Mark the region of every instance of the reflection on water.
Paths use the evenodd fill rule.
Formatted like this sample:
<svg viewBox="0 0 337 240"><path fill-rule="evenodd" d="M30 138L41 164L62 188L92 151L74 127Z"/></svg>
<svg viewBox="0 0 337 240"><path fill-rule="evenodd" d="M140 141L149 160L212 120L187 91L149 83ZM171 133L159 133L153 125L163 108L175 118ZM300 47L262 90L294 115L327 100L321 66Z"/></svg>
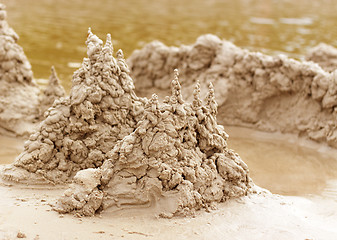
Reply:
<svg viewBox="0 0 337 240"><path fill-rule="evenodd" d="M157 39L169 45L186 44L193 43L200 34L213 33L222 38L230 40L239 46L262 50L271 54L286 52L293 56L305 53L307 48L322 42L337 45L337 30L336 26L337 18L337 0L296 0L236 0L192 0L99 0L92 1L78 0L2 0L7 6L9 23L21 37L20 42L33 66L34 73L36 78L48 78L51 65L55 65L64 86L69 90L71 76L75 68L85 55L85 42L87 28L91 26L93 30L99 37L104 38L106 33L111 33L116 48L122 48L128 57L134 49L142 47L147 42Z"/></svg>
<svg viewBox="0 0 337 240"><path fill-rule="evenodd" d="M15 138L10 137L0 136L0 164L7 164L12 163L15 159L23 150L23 140L19 140Z"/></svg>
<svg viewBox="0 0 337 240"><path fill-rule="evenodd" d="M285 195L298 195L321 194L331 197L337 197L337 150L326 147L323 147L311 142L297 139L293 136L290 137L285 135L258 132L248 129L233 127L225 127L230 136L228 143L229 147L235 150L247 164L249 166L251 177L257 185L266 188L272 192Z"/></svg>
<svg viewBox="0 0 337 240"><path fill-rule="evenodd" d="M337 151L329 148L323 148L316 144L306 142L300 143L294 137L290 138L270 133L264 133L244 128L232 127L226 127L226 131L230 134L229 147L235 150L247 164L250 170L250 176L256 184L271 191L271 192L286 195L304 196L314 194L322 195L329 198L337 198ZM0 137L0 164L7 164L13 162L16 156L22 152L23 141L20 141L13 138Z"/></svg>

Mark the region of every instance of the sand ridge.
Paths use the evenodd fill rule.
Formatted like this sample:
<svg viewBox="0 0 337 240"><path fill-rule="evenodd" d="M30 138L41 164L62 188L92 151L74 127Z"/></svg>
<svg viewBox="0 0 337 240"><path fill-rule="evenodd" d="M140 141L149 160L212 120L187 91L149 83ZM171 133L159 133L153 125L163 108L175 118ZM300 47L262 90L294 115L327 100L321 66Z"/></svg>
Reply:
<svg viewBox="0 0 337 240"><path fill-rule="evenodd" d="M337 49L334 47L330 45L323 43L321 43L316 46L310 49L309 50L305 57L306 60L311 61L312 61L318 64L325 70L329 72L334 72L337 68Z"/></svg>
<svg viewBox="0 0 337 240"><path fill-rule="evenodd" d="M300 62L282 55L272 57L258 52L253 52L240 48L229 42L221 40L217 37L211 34L200 36L194 44L188 46L184 45L177 47L169 47L157 41L147 44L143 49L134 51L128 60L138 94L144 96L150 95L147 89L154 89L160 93L159 97L163 98L170 90L170 73L174 68L178 68L180 72L180 78L184 95L192 99L193 86L198 79L203 89L207 86L207 82L211 79L216 90L216 99L219 105L219 123L226 125L244 126L266 131L277 131L285 133L294 133L316 141L326 143L333 147L337 147L337 71L327 72L315 63L304 61ZM206 92L202 90L201 95L205 96Z"/></svg>

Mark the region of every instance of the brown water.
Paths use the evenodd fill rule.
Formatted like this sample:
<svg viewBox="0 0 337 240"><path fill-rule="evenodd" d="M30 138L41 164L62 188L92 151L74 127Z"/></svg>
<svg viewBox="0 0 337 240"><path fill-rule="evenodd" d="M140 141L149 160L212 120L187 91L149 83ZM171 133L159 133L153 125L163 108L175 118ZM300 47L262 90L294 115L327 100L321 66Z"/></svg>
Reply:
<svg viewBox="0 0 337 240"><path fill-rule="evenodd" d="M0 135L0 164L8 164L14 162L15 158L23 151L23 140L20 139L20 140L13 137L9 137L3 136Z"/></svg>
<svg viewBox="0 0 337 240"><path fill-rule="evenodd" d="M298 138L294 135L290 135L271 133L266 133L245 128L233 127L225 127L226 130L230 136L228 146L236 151L247 164L249 167L251 177L257 185L266 188L272 192L285 195L305 196L312 195L322 195L335 198L337 197L337 150L306 140Z"/></svg>
<svg viewBox="0 0 337 240"><path fill-rule="evenodd" d="M248 165L250 170L250 175L256 184L271 191L271 192L286 195L302 196L315 195L322 195L327 197L336 199L337 195L337 150L332 149L307 141L291 136L269 133L265 133L244 128L232 127L226 127L226 131L230 134L229 147L235 150ZM0 164L7 164L13 162L15 158L22 150L23 141L20 141L13 138L0 137Z"/></svg>
<svg viewBox="0 0 337 240"><path fill-rule="evenodd" d="M93 1L77 0L2 0L7 6L9 23L21 37L19 43L24 49L32 64L34 73L36 78L48 78L51 65L55 65L64 86L69 91L72 73L85 55L85 43L87 29L90 25L98 36L105 38L106 33L111 33L116 48L122 48L127 56L131 54L134 49L142 47L147 42L157 39L169 45L188 44L193 43L200 34L212 33L229 40L240 46L258 50L271 54L276 54L282 52L294 57L301 57L307 49L322 41L337 46L337 0L233 0L141 0L97 0Z"/></svg>

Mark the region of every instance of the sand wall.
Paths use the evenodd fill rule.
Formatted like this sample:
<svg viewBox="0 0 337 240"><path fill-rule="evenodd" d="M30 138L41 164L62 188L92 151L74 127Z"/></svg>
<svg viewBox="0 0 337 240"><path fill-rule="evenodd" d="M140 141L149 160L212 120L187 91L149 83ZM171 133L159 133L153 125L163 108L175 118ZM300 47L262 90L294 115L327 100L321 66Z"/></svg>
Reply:
<svg viewBox="0 0 337 240"><path fill-rule="evenodd" d="M311 61L312 61L318 64L325 70L329 72L331 72L337 69L337 49L333 46L322 43L310 49L306 55L306 60Z"/></svg>
<svg viewBox="0 0 337 240"><path fill-rule="evenodd" d="M128 60L138 93L143 96L149 96L151 91L158 91L162 97L169 92L170 76L171 71L175 68L179 69L181 82L184 95L191 99L194 83L199 80L203 90L208 81L212 81L216 90L216 99L219 105L219 112L218 119L221 124L245 126L251 127L266 131L277 131L298 134L319 142L324 142L333 147L337 147L337 129L336 125L337 111L337 72L327 72L313 62L300 62L281 55L273 57L239 48L229 42L221 40L213 35L205 35L198 38L192 46L168 47L157 41L150 43L140 50L135 51ZM204 96L206 92L202 91L200 95Z"/></svg>

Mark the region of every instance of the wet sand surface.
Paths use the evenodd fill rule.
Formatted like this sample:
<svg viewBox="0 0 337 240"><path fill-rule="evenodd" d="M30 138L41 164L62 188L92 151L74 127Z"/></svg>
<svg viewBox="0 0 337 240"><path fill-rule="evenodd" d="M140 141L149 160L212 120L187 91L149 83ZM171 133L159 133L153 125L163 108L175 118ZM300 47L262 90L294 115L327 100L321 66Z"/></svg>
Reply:
<svg viewBox="0 0 337 240"><path fill-rule="evenodd" d="M336 199L337 195L337 150L329 147L288 134L272 133L267 133L244 128L227 126L225 128L230 137L228 143L229 147L235 150L248 165L250 170L251 177L255 183L259 186L267 189L274 193L285 195L300 196L325 195Z"/></svg>
<svg viewBox="0 0 337 240"><path fill-rule="evenodd" d="M173 239L271 239L336 239L337 232L337 150L297 138L292 135L264 133L242 128L225 127L230 136L229 147L235 149L250 168L251 176L256 184L276 194L282 194L287 196L273 195L267 192L229 201L219 205L219 209L208 213L201 211L193 218L158 219L152 215L151 209L134 209L116 212L108 211L90 218L83 218L72 215L60 215L51 210L53 202L68 188L64 186L40 186L32 187L4 182L0 182L0 239L16 239L18 232L22 232L28 239ZM21 37L20 42L32 63L35 76L40 84L47 84L42 78L48 78L50 66L55 65L66 89L69 90L71 75L87 51L83 46L84 33L89 25L102 37L107 32L111 32L116 48L124 48L127 56L135 49L141 47L147 42L157 39L169 45L190 44L200 35L206 33L212 33L232 41L239 46L261 51L273 55L281 53L300 58L308 48L321 42L336 45L337 33L333 31L336 21L336 1L258 1L197 1L194 5L187 1L147 1L140 3L136 1L112 1L100 0L93 2L86 2L78 0L61 1L3 0L8 7L9 23ZM9 164L23 151L23 140L7 137L0 137L0 164Z"/></svg>
<svg viewBox="0 0 337 240"><path fill-rule="evenodd" d="M231 200L219 205L217 210L213 210L209 213L202 211L198 212L195 217L176 218L170 219L157 218L151 214L151 209L133 209L128 211L116 212L107 211L93 217L78 217L70 214L61 215L51 210L49 203L53 203L64 190L56 186L49 189L41 187L33 188L22 186L7 186L1 182L0 187L1 200L0 205L0 239L16 239L18 232L23 233L29 239L65 239L174 239L255 239L319 239L330 240L335 239L337 232L337 201L319 198L308 199L300 197L288 197L277 195L273 195L267 192Z"/></svg>
<svg viewBox="0 0 337 240"><path fill-rule="evenodd" d="M52 210L52 205L68 186L34 186L18 185L5 182L0 182L0 239L16 239L18 232L24 233L28 239L171 239L179 236L179 239L322 239L334 239L337 234L337 206L336 195L337 191L336 150L331 149L290 135L260 132L244 128L232 127L224 127L230 135L229 146L238 152L250 168L252 177L255 183L276 193L295 196L288 196L272 195L267 191L247 197L231 200L219 205L217 209L209 213L202 211L198 212L195 217L165 219L154 217L151 210L157 206L143 209L135 208L118 211L109 210L93 217L77 217L71 214L61 215ZM1 137L1 164L9 163L14 159L23 145L23 141L12 138Z"/></svg>
<svg viewBox="0 0 337 240"><path fill-rule="evenodd" d="M335 198L337 197L337 150L291 135L276 133L268 133L240 127L226 126L226 132L230 135L228 143L229 148L233 149L238 153L248 166L250 170L250 175L254 182L259 186L267 189L273 193L292 196L303 196L307 197L316 195L320 195ZM0 136L0 142L1 146L0 151L0 164L8 164L14 161L17 156L22 152L24 140Z"/></svg>

